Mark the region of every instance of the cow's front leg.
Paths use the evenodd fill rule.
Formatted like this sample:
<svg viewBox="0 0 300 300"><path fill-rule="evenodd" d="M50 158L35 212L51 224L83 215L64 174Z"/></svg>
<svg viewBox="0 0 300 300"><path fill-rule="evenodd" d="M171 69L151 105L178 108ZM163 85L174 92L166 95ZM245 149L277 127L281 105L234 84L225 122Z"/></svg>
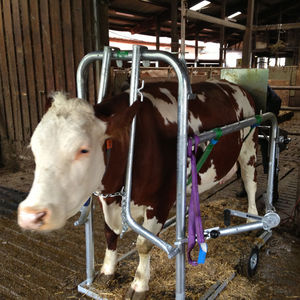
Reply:
<svg viewBox="0 0 300 300"><path fill-rule="evenodd" d="M127 293L125 299L141 300L146 298L146 293L149 289L150 269L150 251L154 245L142 236L138 236L137 241L137 248L139 256L139 264L136 271L135 276L130 288ZM144 220L143 226L154 234L158 234L162 228L162 224L158 223L155 217L153 218Z"/></svg>
<svg viewBox="0 0 300 300"><path fill-rule="evenodd" d="M113 279L114 276L117 263L117 243L118 235L114 233L106 223L105 224L105 235L107 243L107 247L106 250L103 264L101 270L100 280L101 282L106 284L109 280Z"/></svg>

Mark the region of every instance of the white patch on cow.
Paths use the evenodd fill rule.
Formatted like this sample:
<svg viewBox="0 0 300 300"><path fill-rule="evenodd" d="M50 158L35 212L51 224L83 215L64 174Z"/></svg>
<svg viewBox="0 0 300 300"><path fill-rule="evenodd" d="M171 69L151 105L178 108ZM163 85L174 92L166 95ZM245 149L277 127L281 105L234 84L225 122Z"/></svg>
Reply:
<svg viewBox="0 0 300 300"><path fill-rule="evenodd" d="M211 161L211 166L207 171L203 173L199 173L200 178L201 180L198 184L198 190L199 194L200 194L208 190L217 184L220 181L216 181L217 173L216 174L216 169L214 165L212 159ZM191 170L190 163L187 169L187 174L191 174ZM187 188L187 193L191 193L191 183Z"/></svg>
<svg viewBox="0 0 300 300"><path fill-rule="evenodd" d="M206 97L204 92L202 93L197 94L197 98L202 102L205 103L206 101Z"/></svg>
<svg viewBox="0 0 300 300"><path fill-rule="evenodd" d="M203 127L202 126L202 123L200 119L195 117L193 113L190 111L188 115L188 123L190 124L188 124L193 130L195 134L199 134L199 128Z"/></svg>
<svg viewBox="0 0 300 300"><path fill-rule="evenodd" d="M237 167L237 163L234 164L234 165L228 173L221 179L219 183L222 184L223 184L227 181L236 173L238 168Z"/></svg>
<svg viewBox="0 0 300 300"><path fill-rule="evenodd" d="M148 291L149 289L150 269L150 254L140 254L139 257L139 264L136 273L136 275L131 285L131 288L137 292L141 292Z"/></svg>
<svg viewBox="0 0 300 300"><path fill-rule="evenodd" d="M102 268L101 269L101 274L108 275L113 275L115 272L116 267L117 263L117 251L106 249L105 256Z"/></svg>
<svg viewBox="0 0 300 300"><path fill-rule="evenodd" d="M154 107L156 107L164 119L164 123L165 125L169 125L171 123L177 123L177 103L176 99L167 88L159 88L160 92L164 94L168 97L171 102L172 103L168 103L164 100L159 98L154 98L154 96L149 93L143 92L144 97L148 98L152 103Z"/></svg>
<svg viewBox="0 0 300 300"><path fill-rule="evenodd" d="M22 210L32 212L38 214L44 211L50 212L47 215L47 223L43 224L39 229L44 230L52 230L62 227L67 219L77 213L82 205L86 202L92 192L98 189L102 189L101 180L105 172L104 157L102 148L106 137L105 136L106 124L95 117L93 108L87 101L80 99L71 99L67 100L65 95L61 93L57 93L53 95L54 101L52 105L35 130L31 140L31 146L35 159L36 167L33 185L27 198L20 204L19 209L20 225L23 221L23 217ZM88 149L87 153L82 154L80 149Z"/></svg>
<svg viewBox="0 0 300 300"><path fill-rule="evenodd" d="M120 235L122 230L122 229L121 206L116 202L112 202L112 203L108 205L104 198L100 196L99 198L102 204L103 212L106 224L110 227L110 229L114 231L115 234ZM142 205L135 205L132 200L131 203L130 208L132 217L136 220L140 218L144 217L145 211L153 208Z"/></svg>
<svg viewBox="0 0 300 300"><path fill-rule="evenodd" d="M136 271L135 277L131 285L131 288L137 292L143 292L149 290L150 268L150 251L147 253L140 253L139 251L139 263L138 267ZM156 217L149 219L145 216L144 222L143 223L143 227L150 231L151 232L155 235L159 233L162 227L162 224L158 222L157 218ZM137 248L143 248L143 244L145 243L149 243L144 237L140 236L138 236L137 243Z"/></svg>
<svg viewBox="0 0 300 300"><path fill-rule="evenodd" d="M255 167L249 164L249 159L253 156L256 160L256 152L255 145L253 139L254 129L246 139L243 144L238 160L241 167L241 175L244 183L248 198L248 213L257 215L258 214L256 206L255 197L256 192L257 188L257 184L254 180L255 171Z"/></svg>
<svg viewBox="0 0 300 300"><path fill-rule="evenodd" d="M216 180L216 175L217 177L216 169L214 165L212 159L211 162L211 167L204 173L200 173L201 183L202 184L198 185L198 189L199 193L202 193L207 190L211 188L219 182L217 181Z"/></svg>

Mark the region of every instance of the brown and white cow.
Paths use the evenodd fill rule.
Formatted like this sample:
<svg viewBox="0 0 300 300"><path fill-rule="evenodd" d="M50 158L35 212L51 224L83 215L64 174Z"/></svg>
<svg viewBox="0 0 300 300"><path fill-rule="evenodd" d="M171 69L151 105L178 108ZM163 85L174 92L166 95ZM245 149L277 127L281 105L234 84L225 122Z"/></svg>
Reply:
<svg viewBox="0 0 300 300"><path fill-rule="evenodd" d="M97 190L104 194L119 192L123 186L127 160L129 131L132 118L136 115L136 138L133 163L132 214L135 219L143 218L143 226L155 234L159 233L175 200L176 184L177 95L177 83L148 83L143 90L144 101L128 106L128 92L105 100L93 108L83 99L66 99L65 95L58 93L54 95L52 105L37 127L31 139L31 147L34 154L36 165L34 181L28 197L20 204L18 212L18 224L25 229L44 231L57 229L63 226L68 218L76 214L93 191ZM191 86L197 99L189 101L188 126L189 135L196 134L217 127L232 123L254 115L254 103L248 93L238 86L224 81L208 81ZM201 169L199 175L199 192L202 192L223 181L234 169L238 160L249 201L249 213L257 214L255 201L256 183L255 163L256 159L256 130L252 131L248 137L243 141L250 129L248 128L222 137ZM105 218L105 234L107 241L107 247L104 262L101 270L102 278L111 277L115 272L117 261L117 240L122 228L120 198L100 198ZM140 235L136 241L140 259L136 274L128 293L128 298L143 298L147 290L150 276L150 256L151 244ZM107 139L112 140L112 148L108 159L105 143Z"/></svg>

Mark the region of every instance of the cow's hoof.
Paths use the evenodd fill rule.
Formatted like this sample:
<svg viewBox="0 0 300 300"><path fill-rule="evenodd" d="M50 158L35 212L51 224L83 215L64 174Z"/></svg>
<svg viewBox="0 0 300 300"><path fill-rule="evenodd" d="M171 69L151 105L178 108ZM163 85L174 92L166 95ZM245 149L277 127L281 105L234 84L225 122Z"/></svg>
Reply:
<svg viewBox="0 0 300 300"><path fill-rule="evenodd" d="M238 192L236 192L236 197L241 198L247 197L247 193L245 189L242 190Z"/></svg>
<svg viewBox="0 0 300 300"><path fill-rule="evenodd" d="M128 300L142 300L146 299L146 291L142 292L137 292L133 289L130 287L126 294L125 299Z"/></svg>
<svg viewBox="0 0 300 300"><path fill-rule="evenodd" d="M110 275L106 275L102 273L98 275L95 279L96 282L100 284L105 286L109 286L112 281L114 280L115 276L114 274Z"/></svg>

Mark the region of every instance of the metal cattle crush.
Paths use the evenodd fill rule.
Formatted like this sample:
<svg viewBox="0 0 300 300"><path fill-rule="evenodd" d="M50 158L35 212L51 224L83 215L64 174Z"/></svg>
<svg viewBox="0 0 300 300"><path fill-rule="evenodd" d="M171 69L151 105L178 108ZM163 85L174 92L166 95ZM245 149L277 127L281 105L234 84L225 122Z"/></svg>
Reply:
<svg viewBox="0 0 300 300"><path fill-rule="evenodd" d="M105 46L104 51L88 53L80 63L77 70L77 97L86 99L86 88L87 68L91 63L101 60L102 64L98 99L98 103L103 99L106 90L111 60L116 60L119 65L121 61L132 61L132 66L130 88L130 106L141 94L138 86L139 80L140 63L152 60L165 62L175 69L178 80L178 127L177 150L176 221L176 240L173 247L135 222L131 215L130 206L132 182L131 184L133 161L133 154L135 134L135 118L132 122L126 175L125 189L122 199L122 208L123 230L129 227L166 252L169 258L176 257L176 299L185 299L185 243L187 242L185 230L186 202L187 129L187 103L194 98L184 62L167 52L150 50L142 46L134 45L132 51L118 51ZM222 228L213 228L204 230L206 239L260 229L269 231L274 227L278 226L280 219L275 212L272 204L273 192L273 180L275 168L275 159L278 155L277 145L278 141L278 127L275 115L271 113L267 113L222 127L223 135L257 124L258 119L263 122L267 120L271 121L270 148L270 154L268 180L266 199L266 214L262 216L250 216L246 213L230 210L226 213L244 218L251 217L257 220L252 223ZM85 224L86 244L86 271L87 279L77 286L79 291L95 299L103 299L95 291L92 284L95 276L93 228L92 221L92 203L91 199L81 208L81 215L75 225ZM216 132L212 130L199 135L200 141L204 142L216 137Z"/></svg>

